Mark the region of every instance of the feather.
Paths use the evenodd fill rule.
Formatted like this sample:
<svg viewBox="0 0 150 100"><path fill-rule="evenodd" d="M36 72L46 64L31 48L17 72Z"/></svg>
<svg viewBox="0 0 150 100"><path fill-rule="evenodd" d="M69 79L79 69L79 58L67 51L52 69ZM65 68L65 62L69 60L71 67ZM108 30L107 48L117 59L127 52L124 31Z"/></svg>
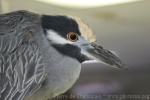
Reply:
<svg viewBox="0 0 150 100"><path fill-rule="evenodd" d="M45 78L45 64L44 64L42 55L41 55L37 45L32 34L32 33L36 32L36 28L38 27L40 20L37 20L39 16L39 15L34 14L26 11L15 11L17 12L7 13L9 14L0 15L0 100L23 100L25 96L30 95L41 86L42 83Z"/></svg>
<svg viewBox="0 0 150 100"><path fill-rule="evenodd" d="M96 40L96 36L95 35L89 26L83 21L79 18L77 17L73 17L71 15L71 18L73 18L78 24L79 29L81 33L81 37L82 36L87 40L91 42L95 42Z"/></svg>

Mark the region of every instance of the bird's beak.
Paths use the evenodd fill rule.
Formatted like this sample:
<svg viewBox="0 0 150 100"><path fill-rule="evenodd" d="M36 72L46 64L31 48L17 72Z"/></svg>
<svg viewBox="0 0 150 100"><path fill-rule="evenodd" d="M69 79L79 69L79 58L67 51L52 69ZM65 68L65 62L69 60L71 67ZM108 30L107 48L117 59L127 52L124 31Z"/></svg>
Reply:
<svg viewBox="0 0 150 100"><path fill-rule="evenodd" d="M118 57L119 56L117 56L113 53L110 51L105 49L99 45L95 42L93 42L87 45L83 45L84 51L83 49L84 55L86 55L89 59L90 60L95 60L99 62L99 61L102 62L103 62L110 65L114 67L121 68L124 66L124 65Z"/></svg>

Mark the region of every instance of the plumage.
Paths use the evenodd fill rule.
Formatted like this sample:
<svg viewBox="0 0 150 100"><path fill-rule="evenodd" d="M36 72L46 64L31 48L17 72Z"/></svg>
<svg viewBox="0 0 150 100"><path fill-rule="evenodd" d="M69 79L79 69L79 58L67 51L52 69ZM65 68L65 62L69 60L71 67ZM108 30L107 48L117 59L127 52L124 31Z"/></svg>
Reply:
<svg viewBox="0 0 150 100"><path fill-rule="evenodd" d="M33 35L36 34L39 22L40 22L38 16L34 14L32 14L28 12L22 11L17 11L19 12L15 12L3 15L0 16L0 100L22 100L25 96L30 94L35 91L35 90L41 86L41 83L44 79L46 74L45 73L45 65L43 61L42 60L42 55L41 55L37 44L35 40L34 38L33 40ZM33 19L37 19L38 20L33 20Z"/></svg>
<svg viewBox="0 0 150 100"><path fill-rule="evenodd" d="M41 15L40 15L26 11L15 11L17 12L12 12L7 14L1 15L0 16L0 100L23 100L24 98L28 100L44 100L55 96L66 91L66 90L70 88L78 77L80 72L80 63L77 61L73 62L73 58L67 57L66 56L61 54L52 47L50 47L51 43L52 42L48 41L45 34L41 24ZM60 75L56 72L62 73L62 77L57 77ZM65 63L69 65L67 66L61 66ZM71 64L75 64L75 66L70 67ZM71 77L65 78L69 75L73 75ZM55 69L54 67L60 67L59 69ZM50 85L52 86L48 89L46 88ZM39 93L40 92L41 95L44 95L39 97ZM57 87L58 83L60 86L59 88ZM66 72L66 68L68 71L70 72ZM34 94L36 96L30 96ZM59 62L56 61L57 58ZM52 75L50 74L54 74L54 76ZM61 82L64 84L60 84ZM38 93L38 91L36 90L40 90ZM55 62L54 64L52 63Z"/></svg>
<svg viewBox="0 0 150 100"><path fill-rule="evenodd" d="M87 40L90 42L95 42L96 41L96 37L92 30L91 29L85 22L80 19L81 18L71 16L71 18L72 18L78 23L79 29L81 33L81 37L82 36Z"/></svg>
<svg viewBox="0 0 150 100"><path fill-rule="evenodd" d="M81 68L81 63L94 59L99 61L100 60L110 65L114 65L120 67L123 65L119 58L109 51L103 48L95 43L96 39L94 34L93 34L91 29L78 18L63 16L57 15L59 16L41 15L26 11L16 11L6 14L0 15L0 100L46 100L53 97L57 96L67 91L75 83L78 78L80 74ZM69 33L74 33L73 37L68 39ZM74 41L70 41L70 39L75 39Z"/></svg>

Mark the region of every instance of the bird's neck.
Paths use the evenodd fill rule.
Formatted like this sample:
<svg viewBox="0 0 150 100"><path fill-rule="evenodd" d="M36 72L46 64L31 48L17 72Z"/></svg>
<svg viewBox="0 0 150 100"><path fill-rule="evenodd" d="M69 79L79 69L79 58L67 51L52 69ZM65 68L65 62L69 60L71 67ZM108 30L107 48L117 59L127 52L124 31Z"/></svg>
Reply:
<svg viewBox="0 0 150 100"><path fill-rule="evenodd" d="M74 58L67 56L64 55L59 52L52 46L49 45L49 48L45 49L45 51L43 50L44 51L40 50L45 54L46 65L47 64L46 70L47 76L45 82L44 82L39 90L29 98L26 99L28 100L41 100L51 98L56 96L65 92L75 83L79 76L81 68L81 63L74 59Z"/></svg>

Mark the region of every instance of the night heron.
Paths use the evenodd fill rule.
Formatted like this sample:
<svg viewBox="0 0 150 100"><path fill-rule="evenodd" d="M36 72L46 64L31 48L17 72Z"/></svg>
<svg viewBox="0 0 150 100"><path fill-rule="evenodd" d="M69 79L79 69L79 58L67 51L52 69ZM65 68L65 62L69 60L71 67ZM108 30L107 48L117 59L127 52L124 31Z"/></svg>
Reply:
<svg viewBox="0 0 150 100"><path fill-rule="evenodd" d="M26 11L16 11L9 13L0 15L0 100L45 100L59 95L65 92L75 83L79 76L81 68L81 63L95 59L96 60L105 62L105 63L113 66L120 67L123 65L119 58L109 51L105 49L96 43L95 35L92 33L91 29L78 18L74 17L64 16L57 16L41 15L34 13Z"/></svg>

